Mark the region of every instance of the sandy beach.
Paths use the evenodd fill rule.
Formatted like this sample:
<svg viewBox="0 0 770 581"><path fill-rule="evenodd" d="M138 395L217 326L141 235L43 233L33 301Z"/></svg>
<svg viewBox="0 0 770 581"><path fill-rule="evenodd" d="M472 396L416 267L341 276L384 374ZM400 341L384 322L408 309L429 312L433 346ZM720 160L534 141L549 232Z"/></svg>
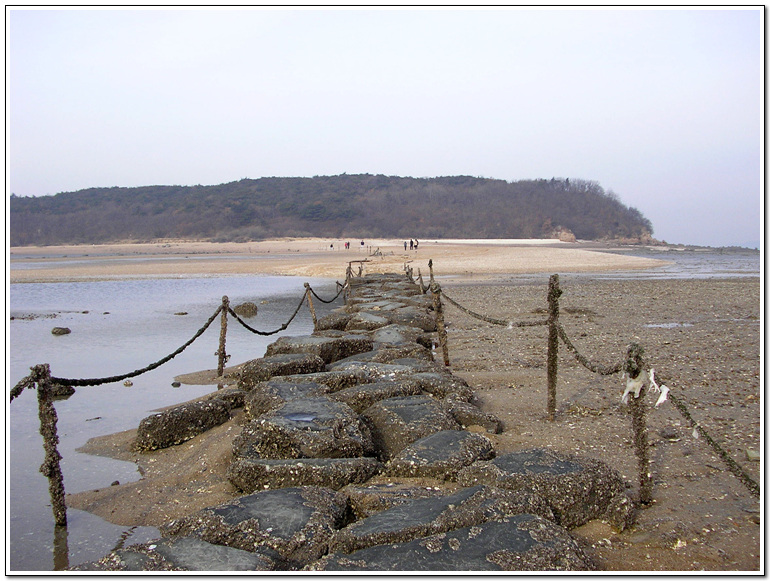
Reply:
<svg viewBox="0 0 770 581"><path fill-rule="evenodd" d="M24 268L10 270L10 282L42 282L108 278L174 275L212 275L253 274L343 278L349 262L364 260L365 272L403 272L405 263L428 277L428 259L433 259L436 272L445 276L456 275L480 277L509 273L558 272L585 272L609 270L648 268L660 263L653 260L594 251L579 244L561 243L556 240L528 240L484 241L471 240L419 241L418 250L404 250L404 241L379 239L367 240L350 240L350 248L345 250L345 240L309 238L303 239L287 238L250 243L223 243L170 241L148 244L125 244L30 247L15 247L10 249L11 264L24 261ZM357 272L360 262L352 264Z"/></svg>
<svg viewBox="0 0 770 581"><path fill-rule="evenodd" d="M427 261L432 258L445 294L473 311L507 321L535 320L545 317L546 287L539 281L511 286L502 275L524 273L562 273L562 322L571 340L587 358L610 365L623 357L630 341L643 345L647 360L718 443L758 482L762 467L755 454L761 450L760 337L760 278L660 280L603 280L569 274L654 267L659 261L594 251L579 244L514 241L489 245L459 241L420 241L418 251L404 251L403 241L389 240L351 241L351 250L344 250L344 241L287 239L245 244L167 243L84 247L12 248L11 259L25 261L25 269L11 270L11 282L93 279L126 276L252 273L342 278L349 261L365 260L365 272L402 272L405 262L427 277ZM648 412L655 502L639 512L636 526L619 534L598 520L572 531L602 569L620 571L758 571L761 564L761 505L669 402ZM580 366L564 346L560 346L556 422L546 419L546 331L544 327L510 328L483 323L448 304L446 310L451 370L474 387L483 410L497 415L505 423L502 434L491 435L498 453L540 446L601 459L620 472L634 493L638 485L627 410L620 400L625 385L619 376L600 377ZM236 493L224 476L231 452L231 438L241 429L239 416L182 446L141 454L129 450L135 430L92 440L83 451L137 462L144 476L137 482L67 496L67 505L92 512L120 526L156 525L232 498ZM28 265L51 255L61 255L62 268L32 268Z"/></svg>

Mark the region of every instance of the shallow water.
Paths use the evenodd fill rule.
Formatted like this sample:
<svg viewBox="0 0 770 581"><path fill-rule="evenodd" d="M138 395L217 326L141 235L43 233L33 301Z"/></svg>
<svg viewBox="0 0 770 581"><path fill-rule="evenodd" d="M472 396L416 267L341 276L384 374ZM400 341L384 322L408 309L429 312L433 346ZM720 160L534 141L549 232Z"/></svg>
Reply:
<svg viewBox="0 0 770 581"><path fill-rule="evenodd" d="M10 310L7 381L9 388L29 373L29 366L49 362L53 376L73 378L103 377L128 372L160 359L190 339L221 303L222 294L228 295L232 305L249 300L258 304L260 313L248 323L261 330L277 329L295 309L303 293L305 279L291 277L215 276L214 277L136 278L104 281L10 285ZM12 571L49 571L100 558L117 546L147 541L158 536L156 528L116 526L86 512L69 509L67 531L54 527L46 480L37 470L43 460L42 439L38 432L36 393L24 393L6 408L6 452L8 565ZM154 409L190 400L213 390L214 386L170 386L176 375L216 367L219 330L218 319L189 349L156 370L132 379L133 387L117 383L79 389L72 397L56 402L65 487L68 493L109 486L114 481L127 482L140 479L134 464L82 454L75 450L91 438L133 428ZM759 253L634 250L625 254L669 260L673 263L656 269L567 275L563 277L622 278L703 278L760 276ZM286 331L270 337L254 336L229 318L227 348L232 365L263 355L267 345L282 335L304 335L312 332L312 321L306 307ZM311 286L322 296L331 298L337 292L333 279L310 279ZM512 276L510 284L540 284L548 280L547 274ZM319 317L341 303L339 298L333 306L314 301ZM57 337L50 333L54 326L70 327L72 334Z"/></svg>
<svg viewBox="0 0 770 581"><path fill-rule="evenodd" d="M14 386L36 364L49 362L53 376L71 378L97 378L127 373L163 358L191 338L221 303L222 295L228 295L232 306L248 300L258 304L259 314L246 322L263 332L281 327L298 305L303 293L305 278L233 276L209 278L195 277L10 285L9 362L7 385ZM155 528L114 526L84 511L69 509L67 531L54 527L46 479L37 471L43 460L42 439L38 432L36 393L25 392L11 404L6 404L6 466L9 514L6 522L10 549L7 560L12 571L48 571L100 558L119 544L141 542L159 536ZM181 354L159 368L132 379L133 385L126 388L122 382L78 389L74 396L56 402L65 489L69 493L109 486L113 481L128 482L141 478L134 464L79 453L75 450L92 437L135 428L154 409L190 400L214 390L215 386L171 386L175 375L216 367L220 325L218 316L209 329ZM232 364L263 356L267 345L282 335L304 335L312 332L312 321L306 305L287 330L269 337L254 336L229 317L226 349ZM337 292L334 280L313 278L309 282L320 296L331 298ZM341 303L339 298L332 307L313 301L319 317ZM56 337L50 332L54 326L71 328L71 334Z"/></svg>

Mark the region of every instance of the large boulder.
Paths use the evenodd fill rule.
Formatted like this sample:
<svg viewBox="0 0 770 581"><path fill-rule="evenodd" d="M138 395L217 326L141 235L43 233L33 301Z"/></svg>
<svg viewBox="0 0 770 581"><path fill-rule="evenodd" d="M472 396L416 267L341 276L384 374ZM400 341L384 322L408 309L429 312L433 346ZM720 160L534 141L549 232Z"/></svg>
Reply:
<svg viewBox="0 0 770 581"><path fill-rule="evenodd" d="M336 490L348 485L365 482L377 473L383 467L378 461L369 457L343 458L261 459L245 454L232 462L227 472L227 479L238 489L247 493L265 489L310 485L321 486Z"/></svg>
<svg viewBox="0 0 770 581"><path fill-rule="evenodd" d="M407 477L434 478L440 480L454 480L459 472L464 468L479 460L490 460L495 454L493 443L484 436L462 430L446 430L431 434L412 443L389 461L385 473L390 476Z"/></svg>
<svg viewBox="0 0 770 581"><path fill-rule="evenodd" d="M395 397L415 395L419 395L421 392L420 388L415 384L410 382L389 381L381 382L369 383L346 388L328 395L330 399L348 404L355 411L360 413L375 403L387 399Z"/></svg>
<svg viewBox="0 0 770 581"><path fill-rule="evenodd" d="M230 404L224 399L208 399L185 404L156 413L141 420L134 443L135 450L144 451L154 450L168 447L182 443L214 427L224 423L230 419Z"/></svg>
<svg viewBox="0 0 770 581"><path fill-rule="evenodd" d="M258 547L253 552L231 547L213 544L194 537L179 537L172 539L160 539L147 543L137 544L115 550L97 562L84 563L70 569L74 571L270 571L278 569L282 560L277 552L267 547Z"/></svg>
<svg viewBox="0 0 770 581"><path fill-rule="evenodd" d="M281 377L282 380L293 383L301 383L310 382L325 385L328 393L333 393L342 389L361 384L369 383L373 380L367 372L362 369L349 369L351 370L329 371L299 375L289 375Z"/></svg>
<svg viewBox="0 0 770 581"><path fill-rule="evenodd" d="M483 411L473 404L456 399L447 399L446 403L451 414L464 429L475 425L484 429L489 433L496 434L503 432L503 423L495 416Z"/></svg>
<svg viewBox="0 0 770 581"><path fill-rule="evenodd" d="M328 389L325 385L313 382L295 382L285 381L285 376L278 379L273 379L257 384L244 399L244 411L248 419L257 419L262 415L280 408L289 400L298 399L306 397L315 397L324 395Z"/></svg>
<svg viewBox="0 0 770 581"><path fill-rule="evenodd" d="M626 486L620 475L604 463L590 458L580 458L544 449L532 449L502 455L490 461L477 462L460 471L457 480L461 485L468 486L479 484L487 484L518 491L531 491L546 500L553 511L557 522L566 528L578 527L593 519L604 518L621 531L632 524L634 517L634 505L625 492Z"/></svg>
<svg viewBox="0 0 770 581"><path fill-rule="evenodd" d="M439 402L428 396L408 396L388 399L376 403L362 412L361 416L366 419L371 429L375 450L381 459L388 460L419 439L439 431L460 429L459 425Z"/></svg>
<svg viewBox="0 0 770 581"><path fill-rule="evenodd" d="M237 498L227 503L204 509L189 516L174 520L159 527L164 537L193 536L213 544L227 546L253 552L264 546L274 550L293 567L301 567L327 553L329 543L334 532L342 525L347 509L347 497L327 488L309 486L268 490Z"/></svg>
<svg viewBox="0 0 770 581"><path fill-rule="evenodd" d="M501 519L416 539L402 543L377 545L348 554L333 553L308 566L305 570L320 571L591 571L595 568L580 547L565 529L548 520L529 514L521 514Z"/></svg>
<svg viewBox="0 0 770 581"><path fill-rule="evenodd" d="M362 335L347 335L349 336L335 338L331 337L315 336L282 337L267 347L266 356L294 353L309 353L321 357L326 364L360 353L370 351L373 346L372 340Z"/></svg>
<svg viewBox="0 0 770 581"><path fill-rule="evenodd" d="M490 520L502 518L514 514L519 514L536 505L525 495L490 487L478 486L462 489L451 495L422 498L398 505L351 524L336 533L331 543L331 551L347 553L375 545L401 543L414 539L473 525L478 525ZM540 500L540 509L546 517L551 515L546 504Z"/></svg>
<svg viewBox="0 0 770 581"><path fill-rule="evenodd" d="M310 458L348 458L372 454L372 438L368 427L350 407L345 404L332 401L325 397L309 397L288 401L279 408L252 421L240 436L245 439L244 432L250 434L251 441L242 444L252 449L255 456L267 459Z"/></svg>
<svg viewBox="0 0 770 581"><path fill-rule="evenodd" d="M265 357L249 361L243 365L239 374L238 387L249 392L254 386L275 376L298 374L305 374L321 372L325 370L325 363L323 359L316 355L304 353L298 354L284 354Z"/></svg>
<svg viewBox="0 0 770 581"><path fill-rule="evenodd" d="M447 490L445 487L420 485L410 482L398 482L388 478L388 482L357 484L351 484L339 490L347 496L355 519L362 519L395 506L408 503L415 499L442 496L452 493L454 489Z"/></svg>

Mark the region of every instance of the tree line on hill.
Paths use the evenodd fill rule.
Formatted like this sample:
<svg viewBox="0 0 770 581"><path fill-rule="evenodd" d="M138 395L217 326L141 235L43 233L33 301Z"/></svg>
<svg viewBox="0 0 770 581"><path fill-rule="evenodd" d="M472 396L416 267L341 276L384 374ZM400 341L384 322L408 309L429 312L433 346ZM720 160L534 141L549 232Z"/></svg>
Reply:
<svg viewBox="0 0 770 581"><path fill-rule="evenodd" d="M652 236L652 224L638 209L624 205L612 191L606 192L597 182L578 179L545 179L510 181L464 176L417 178L363 174L341 176L289 177L265 177L209 186L160 186L92 188L40 197L10 196L10 242L11 246L148 241L171 238L219 241L246 241L277 237L379 237L436 239L443 238L551 238L567 231L579 239L635 239Z"/></svg>

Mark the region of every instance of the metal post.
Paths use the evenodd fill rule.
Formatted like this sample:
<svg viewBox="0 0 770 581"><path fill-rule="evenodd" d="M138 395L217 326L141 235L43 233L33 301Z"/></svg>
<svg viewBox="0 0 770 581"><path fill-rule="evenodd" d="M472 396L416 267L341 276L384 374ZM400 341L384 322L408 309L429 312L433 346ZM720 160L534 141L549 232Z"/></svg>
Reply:
<svg viewBox="0 0 770 581"><path fill-rule="evenodd" d="M547 410L550 421L555 421L556 405L556 389L558 369L558 329L559 307L559 298L562 292L559 286L559 274L554 274L549 278L548 295L548 329L549 327L547 350L547 385L548 389L547 404Z"/></svg>
<svg viewBox="0 0 770 581"><path fill-rule="evenodd" d="M229 299L225 294L222 298L221 324L219 346L217 353L218 357L217 376L220 377L223 375L226 359L227 359L226 352L227 315L229 308Z"/></svg>

